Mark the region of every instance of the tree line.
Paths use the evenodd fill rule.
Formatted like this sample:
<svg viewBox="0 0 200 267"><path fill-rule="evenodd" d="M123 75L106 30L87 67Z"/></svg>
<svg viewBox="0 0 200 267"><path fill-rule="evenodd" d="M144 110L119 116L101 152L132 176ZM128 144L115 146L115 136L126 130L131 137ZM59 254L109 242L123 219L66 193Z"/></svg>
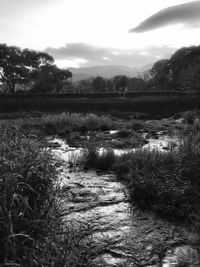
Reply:
<svg viewBox="0 0 200 267"><path fill-rule="evenodd" d="M105 79L99 76L91 79L83 80L71 85L71 91L84 92L115 92L138 91L196 91L200 90L200 46L193 46L189 47L185 47L178 50L172 55L170 59L163 59L156 62L155 63L152 68L141 75L137 77L128 77L124 75L119 75L114 77L110 79Z"/></svg>
<svg viewBox="0 0 200 267"><path fill-rule="evenodd" d="M199 90L200 86L200 46L185 47L178 50L172 55L170 59L163 59L156 62L150 70L137 77L128 77L125 75L118 75L108 79L99 76L75 82L70 79L72 77L72 73L65 69L60 69L55 65L53 57L46 53L27 49L21 49L15 46L9 46L5 44L0 44L0 86L3 92L13 94L17 91L20 92L26 91L32 93L81 93L118 92L141 91L188 91Z"/></svg>

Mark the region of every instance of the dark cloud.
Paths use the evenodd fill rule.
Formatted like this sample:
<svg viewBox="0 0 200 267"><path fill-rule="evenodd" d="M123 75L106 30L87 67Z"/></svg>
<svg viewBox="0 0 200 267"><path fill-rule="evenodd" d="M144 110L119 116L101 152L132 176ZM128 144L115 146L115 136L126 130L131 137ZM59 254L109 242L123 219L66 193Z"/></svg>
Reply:
<svg viewBox="0 0 200 267"><path fill-rule="evenodd" d="M155 62L159 59L158 56L160 56L163 58L168 58L176 49L165 46L158 47L154 46L148 48L143 50L123 50L107 48L102 48L94 46L89 45L84 43L70 43L72 44L67 44L63 47L59 48L49 48L45 49L45 51L53 56L55 60L69 60L82 59L86 60L86 63L80 65L82 66L107 65L124 65L132 67L139 67L149 63ZM69 65L65 67L70 67Z"/></svg>
<svg viewBox="0 0 200 267"><path fill-rule="evenodd" d="M142 22L135 28L132 29L128 32L133 32L138 33L153 30L164 26L176 24L181 23L186 25L195 26L200 23L200 1L195 1L187 3L170 7L169 7L158 12L153 15Z"/></svg>

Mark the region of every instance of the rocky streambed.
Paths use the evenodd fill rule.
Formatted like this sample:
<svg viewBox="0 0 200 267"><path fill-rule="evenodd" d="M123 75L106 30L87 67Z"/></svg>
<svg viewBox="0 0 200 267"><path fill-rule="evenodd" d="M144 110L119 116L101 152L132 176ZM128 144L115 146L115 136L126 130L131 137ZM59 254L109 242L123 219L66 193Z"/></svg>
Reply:
<svg viewBox="0 0 200 267"><path fill-rule="evenodd" d="M107 174L97 173L93 171L80 171L69 169L69 160L77 158L82 152L82 148L71 148L61 139L50 140L53 152L55 157L60 159L64 162L61 167L60 177L62 186L63 195L62 199L63 219L67 224L72 224L76 227L81 223L92 226L92 231L93 239L97 246L106 245L102 247L100 254L97 256L96 261L103 261L105 266L116 266L120 263L123 266L161 266L165 267L180 266L199 266L194 264L197 259L197 250L191 245L196 243L196 236L183 228L163 221L151 214L142 212L135 207L130 206L128 194L122 184L118 182L113 174ZM157 148L165 151L171 141L170 137L161 135L159 138L149 138L147 146L151 149ZM182 259L188 259L192 254L193 262L189 265L178 265ZM127 149L114 150L116 154L127 153Z"/></svg>

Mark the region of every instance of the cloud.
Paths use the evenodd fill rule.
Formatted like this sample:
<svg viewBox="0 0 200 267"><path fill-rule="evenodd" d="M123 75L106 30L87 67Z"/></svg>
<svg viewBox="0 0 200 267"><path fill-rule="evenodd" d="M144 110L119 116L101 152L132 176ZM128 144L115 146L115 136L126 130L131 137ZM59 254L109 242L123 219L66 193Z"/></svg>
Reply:
<svg viewBox="0 0 200 267"><path fill-rule="evenodd" d="M71 43L59 48L53 48L49 47L44 50L53 56L55 60L59 62L63 68L66 61L67 63L66 67L70 67L70 61L73 66L73 62L79 62L78 66L84 66L84 67L88 66L103 65L123 65L131 67L138 67L154 62L158 60L157 56L160 55L161 58L167 58L177 49L166 46L152 46L142 50L136 49L130 50L124 50L93 46L85 43Z"/></svg>
<svg viewBox="0 0 200 267"><path fill-rule="evenodd" d="M54 0L42 0L44 1L38 0L0 0L0 16L2 16L4 18L8 18L13 19L13 17L19 17L24 16L28 14L28 15L33 13L33 11L38 11L39 8L39 10L42 8L46 8L54 3ZM59 1L61 0L56 0Z"/></svg>
<svg viewBox="0 0 200 267"><path fill-rule="evenodd" d="M67 44L63 47L57 48L47 48L45 51L51 54L57 59L73 59L74 57L78 58L89 58L94 60L105 56L109 53L108 49L104 48L101 48L90 45L83 43L69 43L71 44Z"/></svg>
<svg viewBox="0 0 200 267"><path fill-rule="evenodd" d="M163 9L148 18L142 22L136 27L131 29L129 32L139 33L157 29L158 28L165 26L177 24L181 23L182 24L186 25L193 26L193 27L200 23L200 1L193 1L188 3L174 6Z"/></svg>

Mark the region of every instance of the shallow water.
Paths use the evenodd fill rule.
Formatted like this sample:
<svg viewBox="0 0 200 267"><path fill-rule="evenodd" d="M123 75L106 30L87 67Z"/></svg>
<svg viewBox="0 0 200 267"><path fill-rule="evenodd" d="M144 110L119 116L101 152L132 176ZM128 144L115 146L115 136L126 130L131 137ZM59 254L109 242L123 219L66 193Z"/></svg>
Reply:
<svg viewBox="0 0 200 267"><path fill-rule="evenodd" d="M157 150L163 152L165 152L169 150L172 145L177 146L179 142L178 138L172 136L166 135L159 135L159 132L158 135L159 139L150 138L148 139L148 143L146 144L141 148L127 149L113 149L114 153L117 155L121 155L127 153L133 152L139 149ZM71 147L63 140L58 138L54 138L48 141L52 143L58 144L56 148L54 148L54 153L61 158L66 161L70 161L69 160L73 161L79 158L83 153L84 149L82 148ZM99 151L100 155L105 149L100 147ZM112 130L114 131L110 131L110 134L116 133L118 131L116 130ZM145 138L147 134L145 132L143 135L144 139Z"/></svg>
<svg viewBox="0 0 200 267"><path fill-rule="evenodd" d="M128 261L130 264L125 266L135 266L132 264L149 264L144 266L158 266L169 267L176 266L179 251L177 252L179 247L183 248L183 252L188 251L181 244L187 245L188 241L184 231L180 228L158 219L152 215L139 211L137 208L131 207L128 201L128 194L122 184L118 182L113 174L98 174L92 171L82 172L84 171L71 171L68 166L68 162L73 158L79 157L83 150L69 147L62 139L52 139L50 143L57 143L53 151L55 157L63 160L62 170L60 174L61 183L63 187L64 197L62 200L63 218L67 223L86 223L92 225L93 237L97 246L106 241L108 244L101 254L106 266L116 266L117 263L124 263ZM164 137L154 140L149 139L148 147L151 149L157 148L161 149L168 145L167 140L172 141ZM115 151L115 153L126 153L127 149L122 151ZM156 263L162 260L161 264ZM169 251L170 246L173 250Z"/></svg>

